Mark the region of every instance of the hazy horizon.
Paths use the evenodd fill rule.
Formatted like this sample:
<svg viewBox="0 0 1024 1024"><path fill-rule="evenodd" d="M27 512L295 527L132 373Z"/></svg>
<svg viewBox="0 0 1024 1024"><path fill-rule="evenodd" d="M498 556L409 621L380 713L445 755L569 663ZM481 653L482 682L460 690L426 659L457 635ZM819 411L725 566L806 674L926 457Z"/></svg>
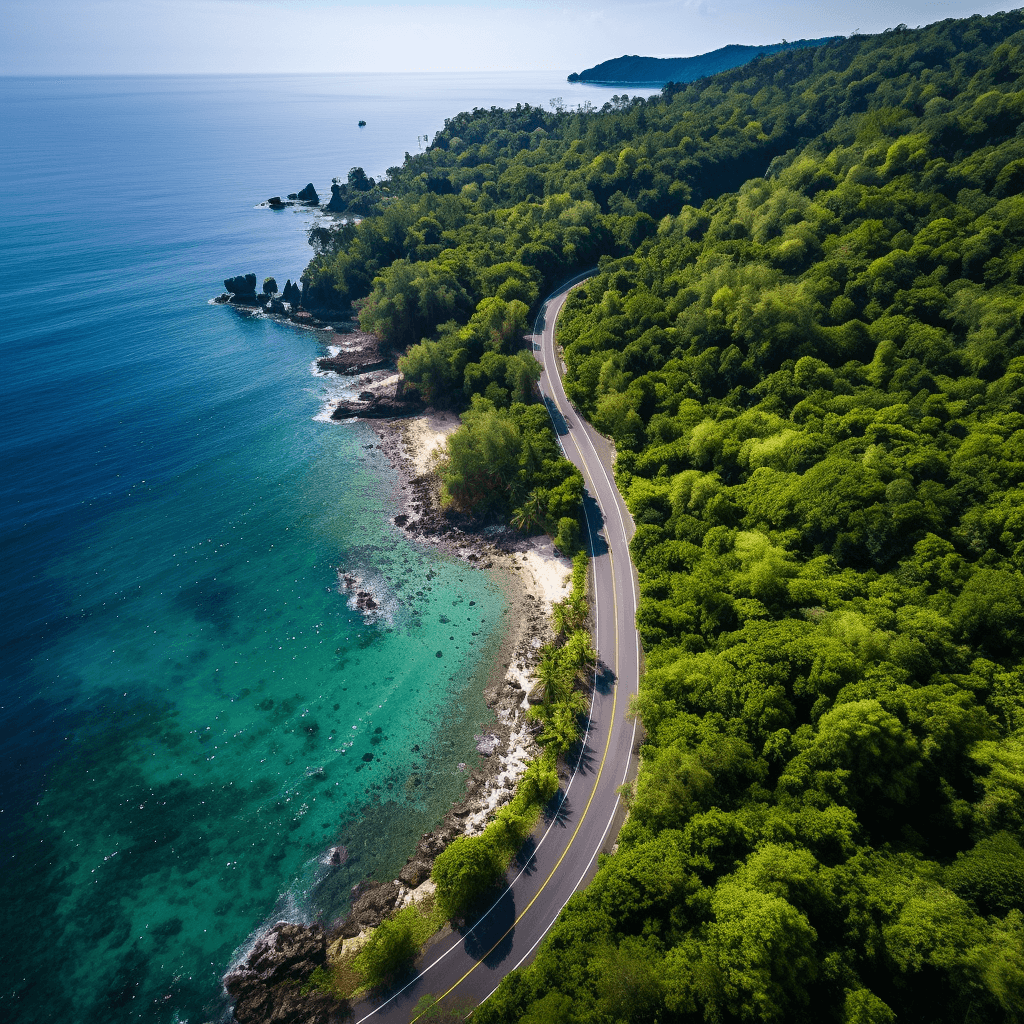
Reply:
<svg viewBox="0 0 1024 1024"><path fill-rule="evenodd" d="M585 3L581 0L437 3L411 1L373 5L327 0L155 0L142 7L127 0L1 0L6 30L0 42L0 75L267 74L354 72L416 72L581 70L620 55L691 56L731 44L760 45L803 38L879 32L902 23L915 27L947 18L994 13L1008 7L999 3L973 4L956 0L896 3L869 0L813 6L789 2L756 4L750 0L651 0Z"/></svg>

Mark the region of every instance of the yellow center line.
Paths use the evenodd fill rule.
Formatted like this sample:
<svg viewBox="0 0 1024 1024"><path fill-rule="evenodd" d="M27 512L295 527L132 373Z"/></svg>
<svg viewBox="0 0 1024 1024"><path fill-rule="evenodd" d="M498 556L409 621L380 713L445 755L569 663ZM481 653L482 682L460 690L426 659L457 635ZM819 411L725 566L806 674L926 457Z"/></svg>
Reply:
<svg viewBox="0 0 1024 1024"><path fill-rule="evenodd" d="M608 754L617 705L617 685L613 689L613 700L602 757L590 796L582 812L578 823L564 850L537 892L511 925L485 954L474 963L472 967L447 990L436 998L438 1003L449 995L460 985L483 963L515 928L534 904L551 880L571 847L585 819L598 788ZM613 604L614 654L615 678L618 679L619 650L617 604L614 562L609 543L608 554L612 586ZM585 460L579 447L570 432L569 437L585 467ZM591 490L597 500L597 493L589 474L585 468L583 472L591 486ZM556 398L553 398L557 409L564 416ZM412 1019L411 1024L418 1020L422 1014Z"/></svg>

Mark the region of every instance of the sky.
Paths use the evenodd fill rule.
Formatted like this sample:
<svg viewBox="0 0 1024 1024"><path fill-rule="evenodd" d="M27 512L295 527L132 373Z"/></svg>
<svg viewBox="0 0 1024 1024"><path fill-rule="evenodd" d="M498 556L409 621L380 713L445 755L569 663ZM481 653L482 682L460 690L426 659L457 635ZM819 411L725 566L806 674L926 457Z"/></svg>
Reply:
<svg viewBox="0 0 1024 1024"><path fill-rule="evenodd" d="M947 18L1012 9L1012 3L875 0L780 2L757 0L469 0L444 5L433 0L363 3L341 0L0 0L0 75L140 74L555 70L578 71L621 54L689 57L730 43L761 44L803 38L877 32L902 23L914 27Z"/></svg>

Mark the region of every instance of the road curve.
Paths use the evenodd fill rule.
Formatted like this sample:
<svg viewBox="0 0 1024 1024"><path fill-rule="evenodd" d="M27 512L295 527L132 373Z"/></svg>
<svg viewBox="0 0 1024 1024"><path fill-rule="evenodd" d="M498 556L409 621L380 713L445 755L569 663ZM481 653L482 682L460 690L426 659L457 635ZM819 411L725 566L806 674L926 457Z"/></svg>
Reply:
<svg viewBox="0 0 1024 1024"><path fill-rule="evenodd" d="M404 1024L415 1018L415 1003L426 994L475 1006L487 998L506 974L529 961L572 894L587 884L596 872L597 855L612 845L622 816L617 788L635 772L636 724L628 718L629 698L637 692L641 651L636 626L637 584L627 545L634 526L608 469L608 443L572 408L563 390L560 359L554 341L555 321L570 290L588 275L581 275L561 287L546 300L536 320L532 347L543 365L540 388L564 453L582 472L586 486L585 505L592 563L591 585L595 644L600 660L583 748L571 774L564 779L557 814L542 821L509 871L507 889L475 924L432 943L417 963L417 973L404 987L390 996L362 1001L355 1008L354 1023Z"/></svg>

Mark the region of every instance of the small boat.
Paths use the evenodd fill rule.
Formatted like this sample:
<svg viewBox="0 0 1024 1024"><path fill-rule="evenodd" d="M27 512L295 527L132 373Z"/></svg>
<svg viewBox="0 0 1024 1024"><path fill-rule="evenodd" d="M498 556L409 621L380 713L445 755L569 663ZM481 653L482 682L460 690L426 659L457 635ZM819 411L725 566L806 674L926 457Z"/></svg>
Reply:
<svg viewBox="0 0 1024 1024"><path fill-rule="evenodd" d="M358 123L359 127L364 127L368 123L364 120L360 120Z"/></svg>

